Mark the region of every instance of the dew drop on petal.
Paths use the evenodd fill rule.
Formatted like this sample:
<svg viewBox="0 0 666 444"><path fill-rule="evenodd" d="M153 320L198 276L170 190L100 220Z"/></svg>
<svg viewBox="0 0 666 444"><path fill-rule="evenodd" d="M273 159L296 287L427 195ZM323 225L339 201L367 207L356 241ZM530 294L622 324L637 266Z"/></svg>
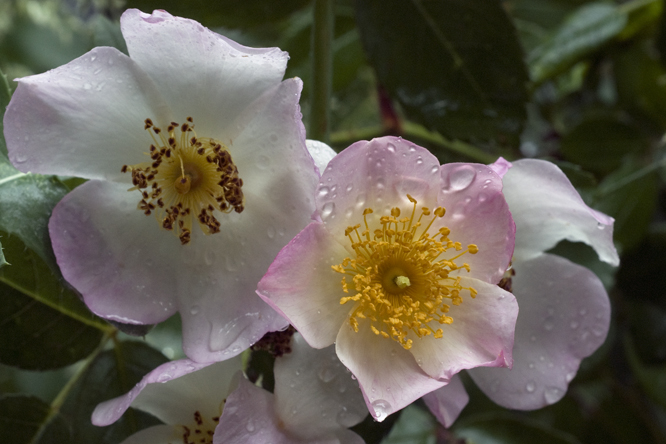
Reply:
<svg viewBox="0 0 666 444"><path fill-rule="evenodd" d="M267 228L267 236L271 239L273 239L275 237L276 231L274 226L270 225Z"/></svg>
<svg viewBox="0 0 666 444"><path fill-rule="evenodd" d="M333 369L327 366L322 366L324 367L321 367L318 373L318 377L322 382L327 383L331 381L335 378L336 375Z"/></svg>
<svg viewBox="0 0 666 444"><path fill-rule="evenodd" d="M375 413L375 420L380 422L384 420L388 415L391 409L391 405L387 400L379 399L374 401L371 405Z"/></svg>
<svg viewBox="0 0 666 444"><path fill-rule="evenodd" d="M251 421L253 420L248 420L247 424L246 425L246 430L251 433L255 431L255 427L253 422Z"/></svg>
<svg viewBox="0 0 666 444"><path fill-rule="evenodd" d="M334 217L335 205L333 202L328 202L323 206L321 214L322 219L325 219Z"/></svg>
<svg viewBox="0 0 666 444"><path fill-rule="evenodd" d="M556 402L561 399L564 393L565 392L561 389L556 387L547 387L544 393L544 396L545 400L548 404L552 404Z"/></svg>
<svg viewBox="0 0 666 444"><path fill-rule="evenodd" d="M552 331L554 327L553 321L550 319L546 319L546 320L543 325L543 328L547 331Z"/></svg>
<svg viewBox="0 0 666 444"><path fill-rule="evenodd" d="M525 388L528 393L531 393L535 391L536 387L535 383L533 381L529 381Z"/></svg>
<svg viewBox="0 0 666 444"><path fill-rule="evenodd" d="M574 372L570 372L566 374L565 378L567 382L568 383L572 381L576 375L576 373Z"/></svg>
<svg viewBox="0 0 666 444"><path fill-rule="evenodd" d="M392 153L395 153L396 151L396 147L392 144L388 144L387 146L387 150Z"/></svg>
<svg viewBox="0 0 666 444"><path fill-rule="evenodd" d="M476 176L476 170L472 166L468 165L462 165L453 170L448 177L449 189L455 191L459 191L463 190L467 188L471 185L474 180Z"/></svg>
<svg viewBox="0 0 666 444"><path fill-rule="evenodd" d="M330 190L327 186L321 186L318 191L318 195L320 198L324 198L325 197L329 194Z"/></svg>
<svg viewBox="0 0 666 444"><path fill-rule="evenodd" d="M215 253L213 250L209 250L205 252L204 257L204 262L209 266L213 264L215 260Z"/></svg>
<svg viewBox="0 0 666 444"><path fill-rule="evenodd" d="M193 305L190 310L191 315L197 315L199 313L200 309L201 308L197 305Z"/></svg>

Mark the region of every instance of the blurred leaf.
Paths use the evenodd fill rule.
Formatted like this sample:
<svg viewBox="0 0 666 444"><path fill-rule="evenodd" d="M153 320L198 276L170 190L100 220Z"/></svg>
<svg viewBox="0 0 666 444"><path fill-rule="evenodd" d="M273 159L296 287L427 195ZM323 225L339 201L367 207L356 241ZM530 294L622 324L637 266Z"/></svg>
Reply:
<svg viewBox="0 0 666 444"><path fill-rule="evenodd" d="M137 8L145 12L151 12L156 9L163 9L174 15L185 17L196 20L209 27L249 28L280 21L299 9L309 5L311 0L284 0L268 2L264 0L226 0L222 2L212 2L208 0L189 0L185 3L181 0L129 0L125 3L127 8Z"/></svg>
<svg viewBox="0 0 666 444"><path fill-rule="evenodd" d="M569 162L552 160L552 162L558 166L565 174L575 188L580 192L580 189L590 188L597 185L597 181L593 174L584 170L581 166Z"/></svg>
<svg viewBox="0 0 666 444"><path fill-rule="evenodd" d="M107 46L115 48L126 54L128 54L127 46L121 32L119 23L111 21L105 16L97 14L92 20L91 24L91 28L93 32L93 38L94 46Z"/></svg>
<svg viewBox="0 0 666 444"><path fill-rule="evenodd" d="M160 423L154 417L134 409L128 410L118 422L106 427L95 427L90 422L90 417L97 404L124 394L130 390L145 374L167 361L161 353L141 342L133 341L116 342L114 349L102 353L96 357L72 389L61 409L61 414L77 427L73 429L70 444L116 444L139 430Z"/></svg>
<svg viewBox="0 0 666 444"><path fill-rule="evenodd" d="M624 342L625 350L627 358L634 375L645 393L656 402L662 406L662 408L666 408L666 365L647 365L640 360L635 348L635 342L641 340L641 338L626 336Z"/></svg>
<svg viewBox="0 0 666 444"><path fill-rule="evenodd" d="M506 414L492 414L482 415L462 421L458 421L453 427L456 437L465 439L468 444L532 444L536 443L543 444L569 444L580 443L575 437L526 418L520 418L512 417Z"/></svg>
<svg viewBox="0 0 666 444"><path fill-rule="evenodd" d="M567 19L548 40L531 52L528 56L532 80L538 84L564 71L586 56L596 51L621 32L627 22L627 16L616 7L607 3L591 3L583 6L571 15Z"/></svg>
<svg viewBox="0 0 666 444"><path fill-rule="evenodd" d="M382 442L382 444L433 444L437 443L436 432L438 426L436 419L426 411L414 405L410 405L404 409L398 420L393 427L389 435Z"/></svg>
<svg viewBox="0 0 666 444"><path fill-rule="evenodd" d="M0 291L3 297L0 307L0 362L23 369L36 370L54 369L74 363L90 354L100 342L102 334L100 330L80 322L31 298L0 282Z"/></svg>
<svg viewBox="0 0 666 444"><path fill-rule="evenodd" d="M6 107L11 99L11 93L7 77L1 70L0 72L0 133L4 132L3 118L5 111ZM0 161L4 161L7 157L7 149L4 137L4 135L0 137Z"/></svg>
<svg viewBox="0 0 666 444"><path fill-rule="evenodd" d="M516 145L526 117L525 103L527 99L526 85L527 75L520 46L513 25L499 1L477 0L408 1L398 0L368 0L356 2L357 23L368 59L375 70L380 84L400 103L408 117L451 138Z"/></svg>
<svg viewBox="0 0 666 444"><path fill-rule="evenodd" d="M620 104L624 107L639 113L640 117L646 116L666 129L666 71L664 67L654 55L652 48L646 44L632 46L624 51L616 53L613 58L615 78Z"/></svg>
<svg viewBox="0 0 666 444"><path fill-rule="evenodd" d="M71 291L63 288L61 281L54 275L49 268L35 253L30 250L15 236L2 236L3 245L8 261L12 264L0 268L0 281L18 290L37 303L42 304L76 321L100 330L108 331L112 328L104 321L93 315L79 298Z"/></svg>
<svg viewBox="0 0 666 444"><path fill-rule="evenodd" d="M58 413L52 411L51 407L38 398L24 395L5 395L0 400L0 442L15 444L58 444L69 443L71 434L68 425Z"/></svg>
<svg viewBox="0 0 666 444"><path fill-rule="evenodd" d="M622 164L623 158L628 153L644 151L648 146L648 141L644 139L636 128L611 117L595 117L583 121L566 134L561 141L561 150L567 160L580 165L585 169L598 173L607 173L617 168Z"/></svg>
<svg viewBox="0 0 666 444"><path fill-rule="evenodd" d="M623 30L618 36L619 39L626 40L633 37L637 34L648 31L653 35L654 31L651 28L657 25L662 15L664 9L663 0L645 0L629 2L620 7L628 14L628 20L627 24Z"/></svg>
<svg viewBox="0 0 666 444"><path fill-rule="evenodd" d="M563 240L550 250L548 252L568 259L577 264L585 267L589 269L597 275L607 290L611 289L615 283L615 279L616 267L599 260L598 256L594 249L586 244L579 242L572 242Z"/></svg>
<svg viewBox="0 0 666 444"><path fill-rule="evenodd" d="M666 310L654 303L639 300L631 303L629 308L631 320L631 330L633 338L641 338L635 343L637 352L641 361L647 365L666 364Z"/></svg>
<svg viewBox="0 0 666 444"><path fill-rule="evenodd" d="M644 169L639 167L635 162L627 161L622 167L609 175L601 182L597 191L594 203L594 208L615 218L614 231L614 240L619 246L620 251L625 251L637 245L645 235L655 209L658 187L658 175L653 171L643 174Z"/></svg>
<svg viewBox="0 0 666 444"><path fill-rule="evenodd" d="M646 301L657 305L661 310L666 311L666 272L666 233L650 233L637 247L623 255L617 277L617 286L630 303L641 301Z"/></svg>

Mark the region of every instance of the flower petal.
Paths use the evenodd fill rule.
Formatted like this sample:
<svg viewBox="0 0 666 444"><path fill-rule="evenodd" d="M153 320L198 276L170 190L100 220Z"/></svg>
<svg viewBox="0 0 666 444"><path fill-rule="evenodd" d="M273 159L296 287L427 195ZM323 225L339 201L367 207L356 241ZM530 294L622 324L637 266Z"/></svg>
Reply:
<svg viewBox="0 0 666 444"><path fill-rule="evenodd" d="M328 164L333 158L337 154L331 147L324 143L316 140L307 139L306 144L307 148L315 163L320 173L323 172Z"/></svg>
<svg viewBox="0 0 666 444"><path fill-rule="evenodd" d="M121 172L121 166L145 162L145 154L153 140L144 129L144 120L149 117L156 122L168 122L171 118L169 109L150 78L135 62L114 48L99 47L65 65L42 74L18 79L19 85L11 100L4 117L4 129L10 160L20 171L50 174L73 175L90 179L128 180Z"/></svg>
<svg viewBox="0 0 666 444"><path fill-rule="evenodd" d="M463 291L464 302L458 306L452 305L448 313L453 319L453 324L441 325L434 320L431 324L433 329L442 328L444 332L443 338L437 339L431 335L420 338L413 336L413 347L409 349L424 372L436 379L448 380L461 370L482 366L487 367L512 367L512 352L518 305L513 295L496 286L472 278L461 278L461 287L472 287L478 291L477 297L473 299L467 296L467 291Z"/></svg>
<svg viewBox="0 0 666 444"><path fill-rule="evenodd" d="M368 408L372 416L378 421L382 421L390 414L403 408L424 395L445 385L446 381L439 381L427 375L417 364L412 354L395 341L375 335L368 326L366 321L361 321L359 325L359 331L355 332L347 322L340 329L336 342L336 351L341 361L354 375L358 381Z"/></svg>
<svg viewBox="0 0 666 444"><path fill-rule="evenodd" d="M502 178L509 170L513 165L505 159L500 156L494 163L487 165Z"/></svg>
<svg viewBox="0 0 666 444"><path fill-rule="evenodd" d="M423 400L431 412L443 426L448 428L453 424L469 401L469 397L465 389L459 376L455 375L447 385L423 396Z"/></svg>
<svg viewBox="0 0 666 444"><path fill-rule="evenodd" d="M588 207L562 171L555 165L549 162L533 159L524 159L515 162L504 178L504 193L516 223L518 235L516 239L515 260L527 260L553 247L560 241L564 239L575 242L583 242L593 247L602 261L615 265L619 265L619 258L613 243L612 236L614 219Z"/></svg>
<svg viewBox="0 0 666 444"><path fill-rule="evenodd" d="M513 354L514 365L512 370L479 368L470 371L471 376L483 391L495 402L505 407L524 410L536 409L554 403L564 396L569 383L575 375L582 359L590 355L605 341L610 321L610 303L602 283L591 271L560 257L548 254L543 254L532 259L514 263L513 291L520 304L520 313L517 321Z"/></svg>
<svg viewBox="0 0 666 444"><path fill-rule="evenodd" d="M92 423L99 426L109 425L118 420L127 409L131 406L152 414L164 422L171 425L189 424L194 422L194 412L199 411L204 418L219 416L233 376L241 367L241 358L235 358L223 362L200 364L187 359L165 363L149 373L127 394L99 404L92 414Z"/></svg>
<svg viewBox="0 0 666 444"><path fill-rule="evenodd" d="M441 166L442 187L438 199L438 204L446 208L447 212L438 224L447 226L451 231L450 239L459 242L465 247L470 244L476 244L480 251L474 255L467 254L459 260L469 264L471 269L470 276L492 284L498 283L509 265L513 252L515 233L515 226L509 208L502 193L502 180L491 168L480 164L453 163Z"/></svg>
<svg viewBox="0 0 666 444"><path fill-rule="evenodd" d="M363 210L371 207L375 212L367 217L369 221L390 214L391 207L402 207L403 211L411 211L413 206L406 197L408 193L423 205L436 202L439 180L439 162L430 152L403 139L395 137L380 137L369 142L365 141L357 142L344 150L344 155L334 157L323 172L317 189L316 202L317 209L328 230L335 236L345 241L344 232L348 226L363 223Z"/></svg>
<svg viewBox="0 0 666 444"><path fill-rule="evenodd" d="M281 251L258 285L257 294L292 323L312 347L319 348L327 347L334 342L340 328L349 315L349 308L340 304L340 298L345 295L342 288L340 275L332 270L331 266L341 263L347 252L328 232L321 222L312 222Z"/></svg>
<svg viewBox="0 0 666 444"><path fill-rule="evenodd" d="M238 381L238 386L228 397L213 439L213 444L245 444L250 442L260 444L268 443L281 444L290 444L299 442L286 435L278 424L274 406L274 395L258 387L241 377Z"/></svg>
<svg viewBox="0 0 666 444"><path fill-rule="evenodd" d="M243 46L211 31L195 21L173 16L164 11L158 10L149 15L135 9L129 9L121 16L121 29L127 43L129 54L154 80L170 105L179 113L173 117L181 123L189 116L193 117L198 135L228 142L221 136L233 133L233 123L239 111L244 109L266 90L278 84L285 73L288 54L276 48L251 48Z"/></svg>
<svg viewBox="0 0 666 444"><path fill-rule="evenodd" d="M286 430L305 440L315 439L355 425L362 421L368 413L358 382L353 380L350 373L339 360L332 345L324 349L313 349L308 345L300 334L296 333L292 339L292 352L276 359L274 368L275 376L275 398L276 414L285 425Z"/></svg>
<svg viewBox="0 0 666 444"><path fill-rule="evenodd" d="M90 181L78 187L63 198L54 209L49 224L49 230L55 255L63 275L82 295L89 308L95 313L103 317L124 323L149 324L165 320L176 312L176 293L178 273L177 260L181 246L178 241L160 228L153 217L148 217L136 209L137 196L127 191L126 185L97 181Z"/></svg>
<svg viewBox="0 0 666 444"><path fill-rule="evenodd" d="M124 440L121 444L170 444L179 440L182 440L183 436L183 429L181 428L167 425L158 425L141 430Z"/></svg>

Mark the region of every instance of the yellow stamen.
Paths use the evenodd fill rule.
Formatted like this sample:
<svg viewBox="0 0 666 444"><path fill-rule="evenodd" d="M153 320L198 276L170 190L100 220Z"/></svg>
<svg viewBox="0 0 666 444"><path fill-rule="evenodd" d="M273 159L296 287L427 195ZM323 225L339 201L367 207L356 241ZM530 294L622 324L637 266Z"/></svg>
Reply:
<svg viewBox="0 0 666 444"><path fill-rule="evenodd" d="M438 228L434 236L428 233L436 219L444 217L446 210L442 207L436 208L425 228L421 228L421 218L431 216L431 210L423 206L418 221L414 221L418 202L411 195L406 196L413 205L410 217L397 220L402 211L397 207L390 210L390 216L380 216L379 221L380 227L371 227L367 217L374 212L370 207L363 211L365 230L359 234L360 224L348 227L345 231L356 256L344 258L343 263L332 266L333 271L353 277L351 286L343 276L342 284L343 292L354 295L341 297L340 304L353 303L349 319L350 324L355 331L359 330L359 320L366 320L374 334L397 341L406 349L412 348L413 340L408 336L443 338L444 330L440 328L435 329L429 324L440 325L452 324L453 318L447 315L451 305L460 305L463 300L459 293L465 289L473 299L478 293L473 287L461 287L461 278L448 276L452 271L460 269L470 270L469 264L456 265L454 260L467 253L474 254L478 253L478 245L470 244L464 252L460 243L449 240L450 229L444 227ZM448 253L450 249L460 252L453 255ZM350 288L356 291L350 293Z"/></svg>

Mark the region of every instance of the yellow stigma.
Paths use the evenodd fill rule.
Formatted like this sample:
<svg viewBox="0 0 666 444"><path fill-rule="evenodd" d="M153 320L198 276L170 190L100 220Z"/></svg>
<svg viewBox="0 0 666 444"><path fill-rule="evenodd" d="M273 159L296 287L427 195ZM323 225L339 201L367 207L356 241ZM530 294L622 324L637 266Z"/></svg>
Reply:
<svg viewBox="0 0 666 444"><path fill-rule="evenodd" d="M180 125L174 121L168 126L166 135L147 118L144 129L148 130L154 142L150 147L149 155L152 161L131 166L123 165L121 172L131 172L133 186L129 191L138 190L142 194L137 208L147 215L154 214L164 229L173 231L184 245L191 241L192 220L194 216L205 234L219 233L220 224L215 215L216 210L227 214L233 210L239 214L244 208L243 181L239 177L238 170L225 146L216 140L208 138L198 138L194 132L193 118L188 117L187 122Z"/></svg>
<svg viewBox="0 0 666 444"><path fill-rule="evenodd" d="M467 253L475 255L478 251L477 245L471 244L463 251L462 245L449 239L450 229L441 226L433 235L429 232L435 220L445 215L445 208L439 207L432 212L427 208L422 206L420 215L416 221L417 201L411 195L406 196L413 205L410 217L398 219L401 212L399 208L392 208L390 215L379 217L379 226L371 228L366 217L374 211L370 208L364 209L364 230L359 223L344 230L356 257L346 257L341 264L332 266L334 271L344 274L341 287L346 294L352 287L356 293L352 296L345 296L340 299L341 304L353 303L349 319L350 324L355 331L359 331L359 320L368 319L371 330L377 335L395 340L406 349L412 348L413 340L409 336L422 337L432 335L436 338L443 338L444 330L436 326L453 323L453 319L448 315L450 304L459 305L463 302L461 291L466 290L473 299L478 292L472 287L462 287L460 277L449 277L450 272L463 268L470 272L470 266L466 263L459 266L454 261ZM430 221L422 228L422 220L432 215ZM346 276L351 276L352 284L348 285Z"/></svg>

